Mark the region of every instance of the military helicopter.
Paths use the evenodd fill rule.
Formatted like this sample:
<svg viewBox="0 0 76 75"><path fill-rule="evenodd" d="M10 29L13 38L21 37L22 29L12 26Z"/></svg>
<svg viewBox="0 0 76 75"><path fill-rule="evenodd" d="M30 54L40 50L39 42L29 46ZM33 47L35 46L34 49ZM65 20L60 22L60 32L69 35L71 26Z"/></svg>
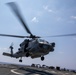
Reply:
<svg viewBox="0 0 76 75"><path fill-rule="evenodd" d="M1 36L13 37L20 38L28 38L26 39L20 44L20 48L17 49L19 50L15 53L13 53L13 45L10 46L10 48L11 52L9 53L3 52L3 55L15 58L20 58L19 62L22 62L22 57L27 57L36 58L40 57L42 61L44 60L44 56L48 54L50 53L48 52L53 52L54 51L55 43L54 42L50 43L47 41L39 38L42 38L39 36L33 35L32 33L24 21L19 9L16 3L12 2L8 3L8 4L12 9L15 14L18 18L22 24L24 28L27 32L27 33L31 35L29 36L23 36L15 35L1 34L0 35ZM47 36L50 37L55 37L68 36L72 36L76 35L76 34L64 34L66 35L61 35Z"/></svg>

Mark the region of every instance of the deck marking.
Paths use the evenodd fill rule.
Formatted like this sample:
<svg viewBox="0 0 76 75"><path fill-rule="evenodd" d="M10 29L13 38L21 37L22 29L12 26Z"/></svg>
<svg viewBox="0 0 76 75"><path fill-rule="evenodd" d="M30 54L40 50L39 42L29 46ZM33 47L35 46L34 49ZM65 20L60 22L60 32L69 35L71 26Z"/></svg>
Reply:
<svg viewBox="0 0 76 75"><path fill-rule="evenodd" d="M11 72L19 75L23 75L24 74L14 71L18 69L12 69Z"/></svg>

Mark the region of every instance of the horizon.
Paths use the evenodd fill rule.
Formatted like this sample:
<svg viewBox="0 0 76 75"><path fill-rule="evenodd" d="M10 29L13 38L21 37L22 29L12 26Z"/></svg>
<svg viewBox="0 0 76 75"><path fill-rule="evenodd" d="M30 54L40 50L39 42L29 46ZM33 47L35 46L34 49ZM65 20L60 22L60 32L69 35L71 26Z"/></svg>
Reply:
<svg viewBox="0 0 76 75"><path fill-rule="evenodd" d="M25 64L17 64L18 63L0 62L0 64L5 64L8 65L11 64L11 65L14 64L14 65L30 66L35 63L33 63L29 65L25 65ZM61 67L61 66L53 66L53 67L55 67L56 70L56 67L60 67L60 69L64 69L65 68L66 70L75 70L76 71L76 69L70 69L65 67ZM40 65L42 67L42 65L45 65L45 64L43 64L41 65L41 64ZM52 66L52 65L49 65L48 67ZM35 64L36 66L37 64ZM47 65L46 65L47 66Z"/></svg>

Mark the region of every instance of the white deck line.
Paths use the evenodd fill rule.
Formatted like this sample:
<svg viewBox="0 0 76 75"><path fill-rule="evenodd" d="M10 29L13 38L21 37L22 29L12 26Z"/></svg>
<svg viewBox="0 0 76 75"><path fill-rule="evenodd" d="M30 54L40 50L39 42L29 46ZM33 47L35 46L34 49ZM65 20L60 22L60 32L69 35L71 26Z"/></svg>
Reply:
<svg viewBox="0 0 76 75"><path fill-rule="evenodd" d="M14 71L18 69L12 69L11 72L19 75L23 75L24 74Z"/></svg>

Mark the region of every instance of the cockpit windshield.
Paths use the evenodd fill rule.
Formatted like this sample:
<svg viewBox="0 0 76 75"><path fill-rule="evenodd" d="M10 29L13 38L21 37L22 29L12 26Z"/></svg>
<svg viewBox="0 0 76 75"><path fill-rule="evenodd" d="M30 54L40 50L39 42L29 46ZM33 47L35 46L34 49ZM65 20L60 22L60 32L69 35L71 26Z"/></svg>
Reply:
<svg viewBox="0 0 76 75"><path fill-rule="evenodd" d="M38 42L41 43L47 44L48 42L44 40L40 39L38 39Z"/></svg>

